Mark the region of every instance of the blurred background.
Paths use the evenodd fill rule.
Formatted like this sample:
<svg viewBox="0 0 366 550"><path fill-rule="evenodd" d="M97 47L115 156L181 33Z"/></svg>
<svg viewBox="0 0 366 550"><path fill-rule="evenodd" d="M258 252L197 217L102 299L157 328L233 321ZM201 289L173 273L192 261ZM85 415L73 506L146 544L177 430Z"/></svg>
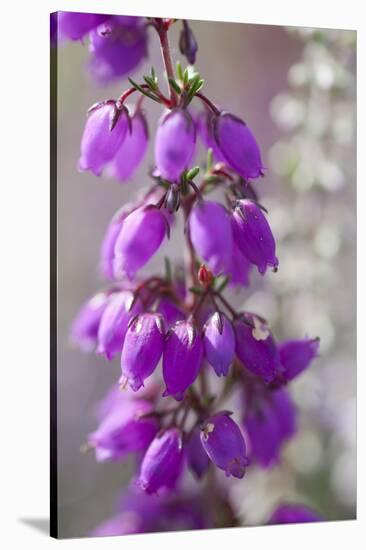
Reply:
<svg viewBox="0 0 366 550"><path fill-rule="evenodd" d="M276 502L284 499L307 503L330 520L350 519L356 516L356 270L356 186L355 181L356 135L356 31L300 29L269 26L194 21L190 23L200 46L196 66L205 80L205 92L214 102L244 119L257 137L267 169L266 177L256 183L262 201L269 211L269 219L278 243L279 271L262 278L255 272L251 277L251 287L234 296L237 305L267 317L278 339L320 336L321 356L306 373L290 386L300 412L300 432L286 447L281 465L268 471L251 469L243 481L232 485L232 496L237 510L248 525L264 523ZM114 512L115 502L132 473L132 464L97 464L92 454L81 455L80 447L95 427L94 407L120 375L119 359L110 363L94 355L84 355L69 344L70 324L83 302L103 285L97 271L100 244L110 218L121 205L134 198L150 181L146 174L153 164L152 148L131 183L122 185L112 180L77 171L81 135L88 107L99 100L117 97L128 85L127 81L101 88L92 82L86 69L88 54L87 43L68 43L59 47L58 66L58 329L58 420L59 532L62 537L83 536ZM136 82L154 66L158 74L163 72L156 35L150 29L149 57L133 75ZM181 230L178 224L172 236L145 271L160 270L164 255L179 259ZM144 105L149 121L151 137L160 113L159 105L146 101ZM174 25L171 32L172 53L175 59L181 58L177 45L180 25Z"/></svg>

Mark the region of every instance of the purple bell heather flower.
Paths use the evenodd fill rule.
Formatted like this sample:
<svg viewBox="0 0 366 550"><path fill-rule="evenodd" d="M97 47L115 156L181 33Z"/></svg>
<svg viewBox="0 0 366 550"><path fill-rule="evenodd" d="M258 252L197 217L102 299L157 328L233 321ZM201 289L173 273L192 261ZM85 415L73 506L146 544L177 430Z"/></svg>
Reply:
<svg viewBox="0 0 366 550"><path fill-rule="evenodd" d="M163 319L160 314L152 313L145 313L136 317L130 325L125 336L121 358L121 364L122 374L121 381L122 383L127 379L129 385L133 391L137 391L140 387L144 385L144 380L152 374L156 367L162 355L164 344L164 336L165 336Z"/></svg>
<svg viewBox="0 0 366 550"><path fill-rule="evenodd" d="M170 489L174 488L182 471L183 461L183 451L182 432L177 428L173 427L156 436L150 445L146 452L142 462L138 482L139 486L146 492L150 494L155 493L164 488Z"/></svg>
<svg viewBox="0 0 366 550"><path fill-rule="evenodd" d="M132 178L134 173L142 161L147 150L148 142L148 129L145 117L141 111L137 111L131 118L131 131L128 131L125 138L112 161L108 167L108 173L113 177L122 182L126 182Z"/></svg>
<svg viewBox="0 0 366 550"><path fill-rule="evenodd" d="M114 17L104 23L90 33L90 41L89 50L91 54L91 58L89 64L90 71L94 78L102 84L108 83L113 80L129 74L136 69L147 55L147 36L146 27L140 23L141 18L127 17L122 18L118 17Z"/></svg>
<svg viewBox="0 0 366 550"><path fill-rule="evenodd" d="M178 181L182 172L189 167L194 154L196 137L195 125L189 112L183 109L178 108L166 113L164 113L159 122L155 138L155 160L158 171L161 177L173 182Z"/></svg>
<svg viewBox="0 0 366 550"><path fill-rule="evenodd" d="M188 441L186 450L188 463L190 468L198 479L201 479L207 471L210 463L208 456L202 445L200 435L201 431L198 425L193 431Z"/></svg>
<svg viewBox="0 0 366 550"><path fill-rule="evenodd" d="M198 116L196 120L197 128L200 137L203 143L207 149L212 149L214 159L218 162L226 163L226 160L219 147L214 137L213 132L213 121L214 117L211 112L207 111L202 111Z"/></svg>
<svg viewBox="0 0 366 550"><path fill-rule="evenodd" d="M201 428L201 441L203 446L212 462L219 468L225 471L227 477L232 476L240 479L244 477L246 467L249 463L246 454L246 447L244 439L239 427L230 417L230 413L223 411L212 416L206 419Z"/></svg>
<svg viewBox="0 0 366 550"><path fill-rule="evenodd" d="M230 267L232 259L232 251L233 241L231 224L230 219L226 210L219 202L204 200L196 204L192 209L189 219L189 226L191 239L194 247L198 255L207 263L214 275L226 270Z"/></svg>
<svg viewBox="0 0 366 550"><path fill-rule="evenodd" d="M286 390L280 390L271 392L261 397L254 398L252 404L246 412L244 420L244 427L248 436L250 447L250 455L262 468L267 468L279 462L280 456L284 443L295 434L296 428L296 409L290 396Z"/></svg>
<svg viewBox="0 0 366 550"><path fill-rule="evenodd" d="M142 312L142 303L138 300L134 301L134 296L133 292L126 290L114 294L111 298L102 316L98 331L98 342L97 353L102 354L109 360L113 359L122 349L129 322L132 318Z"/></svg>
<svg viewBox="0 0 366 550"><path fill-rule="evenodd" d="M248 199L238 201L233 213L233 228L234 240L241 251L251 263L257 266L259 273L264 274L268 266L272 266L274 270L277 270L278 264L278 259L275 254L276 244L270 227L261 209L255 203Z"/></svg>
<svg viewBox="0 0 366 550"><path fill-rule="evenodd" d="M97 176L101 175L104 168L114 157L126 136L128 129L128 120L126 112L122 111L113 129L111 127L115 113L115 105L107 103L93 108L89 114L82 137L81 144L81 155L79 161L79 167L81 171L85 171L89 170Z"/></svg>
<svg viewBox="0 0 366 550"><path fill-rule="evenodd" d="M273 513L269 521L269 524L303 523L323 521L324 519L322 516L312 509L304 505L300 504L294 504L286 503L278 506Z"/></svg>
<svg viewBox="0 0 366 550"><path fill-rule="evenodd" d="M227 273L230 277L229 285L234 287L239 286L245 287L249 286L249 277L252 265L248 260L242 253L234 241L230 268L227 269Z"/></svg>
<svg viewBox="0 0 366 550"><path fill-rule="evenodd" d="M153 405L147 401L137 400L129 400L123 399L111 409L102 421L97 430L91 434L88 439L88 443L95 448L96 458L98 462L123 460L128 454L144 451L146 450L157 433L159 428L158 422L154 416L143 416L153 412Z"/></svg>
<svg viewBox="0 0 366 550"><path fill-rule="evenodd" d="M106 292L102 292L97 294L87 301L83 306L73 322L70 333L71 341L76 344L85 351L92 351L97 343L98 332L100 321L110 299L110 295Z"/></svg>
<svg viewBox="0 0 366 550"><path fill-rule="evenodd" d="M169 327L174 324L178 321L184 320L185 316L181 309L170 299L164 296L159 300L157 311L162 314L165 322L166 327Z"/></svg>
<svg viewBox="0 0 366 550"><path fill-rule="evenodd" d="M213 119L213 130L216 141L229 166L245 179L253 179L263 175L263 165L259 148L253 134L245 122L230 113L223 112Z"/></svg>
<svg viewBox="0 0 366 550"><path fill-rule="evenodd" d="M163 354L163 377L166 385L166 389L163 396L171 395L178 401L182 400L185 390L194 382L197 377L202 364L203 354L203 346L202 341L194 325L189 321L179 321L169 330Z"/></svg>
<svg viewBox="0 0 366 550"><path fill-rule="evenodd" d="M281 371L280 361L278 348L271 332L265 322L255 315L250 313L244 313L241 317L234 322L234 327L236 339L236 354L245 367L254 374L260 377L267 383L272 382Z"/></svg>
<svg viewBox="0 0 366 550"><path fill-rule="evenodd" d="M203 339L205 352L207 360L214 369L218 376L225 376L228 374L228 370L235 356L235 337L231 322L229 320L223 313L215 312L208 320L205 325Z"/></svg>
<svg viewBox="0 0 366 550"><path fill-rule="evenodd" d="M116 242L122 227L123 222L128 213L126 211L125 207L123 207L116 212L108 226L102 243L100 254L100 269L101 273L106 279L113 280L114 278L114 251Z"/></svg>
<svg viewBox="0 0 366 550"><path fill-rule="evenodd" d="M279 345L280 360L284 370L284 377L288 382L294 378L309 367L314 358L318 357L319 343L319 338L311 339L293 340L281 342Z"/></svg>
<svg viewBox="0 0 366 550"><path fill-rule="evenodd" d="M183 27L180 34L179 43L179 48L181 53L187 58L188 62L192 65L195 63L197 51L198 51L198 45L194 35L191 29L186 20L183 20Z"/></svg>
<svg viewBox="0 0 366 550"><path fill-rule="evenodd" d="M58 36L59 34L60 39L71 40L80 40L93 29L104 22L111 16L105 15L89 13L65 12L57 12Z"/></svg>
<svg viewBox="0 0 366 550"><path fill-rule="evenodd" d="M138 270L147 263L159 248L164 238L169 232L169 224L163 212L154 206L150 205L149 206L136 209L127 216L124 221L120 232L115 244L114 273L117 279L126 275L130 278L133 278Z"/></svg>

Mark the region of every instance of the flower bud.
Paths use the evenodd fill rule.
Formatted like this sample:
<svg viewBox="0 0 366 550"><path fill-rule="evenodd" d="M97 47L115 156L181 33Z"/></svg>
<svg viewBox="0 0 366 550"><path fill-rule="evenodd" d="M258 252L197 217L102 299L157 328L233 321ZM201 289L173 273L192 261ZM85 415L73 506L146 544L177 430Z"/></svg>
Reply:
<svg viewBox="0 0 366 550"><path fill-rule="evenodd" d="M190 64L194 65L198 48L198 44L192 31L186 20L183 20L183 27L180 34L179 43L179 47L181 54L185 56Z"/></svg>
<svg viewBox="0 0 366 550"><path fill-rule="evenodd" d="M276 271L279 263L275 253L276 244L270 227L265 216L261 210L255 203L247 199L239 200L234 210L232 220L234 239L237 245L241 251L251 263L257 266L259 273L264 274L270 265Z"/></svg>
<svg viewBox="0 0 366 550"><path fill-rule="evenodd" d="M230 418L229 413L223 411L212 416L206 419L201 429L201 442L209 457L216 466L225 471L227 477L232 476L240 479L244 476L246 467L249 462L246 456L246 445L242 434L237 424Z"/></svg>
<svg viewBox="0 0 366 550"><path fill-rule="evenodd" d="M115 293L111 298L102 316L98 331L98 342L97 353L104 354L108 360L113 359L117 354L121 352L129 321L142 311L142 304L138 299L131 308L134 298L134 294L130 291L126 291Z"/></svg>
<svg viewBox="0 0 366 550"><path fill-rule="evenodd" d="M116 106L108 103L92 109L88 117L83 134L81 142L81 155L79 161L79 167L81 171L85 171L89 170L97 176L101 175L104 168L114 157L126 136L128 128L128 121L126 112L122 111L119 115L114 127L110 129L116 116Z"/></svg>
<svg viewBox="0 0 366 550"><path fill-rule="evenodd" d="M236 354L246 369L247 369L255 375L260 377L267 383L272 382L281 371L279 352L275 341L266 323L253 314L246 313L234 322L234 326L236 343Z"/></svg>
<svg viewBox="0 0 366 550"><path fill-rule="evenodd" d="M113 461L124 459L129 453L141 452L146 450L157 433L159 428L157 420L153 415L149 416L144 416L153 411L153 405L147 401L137 400L121 400L102 420L97 430L91 434L88 439L89 444L95 448L96 458L98 462Z"/></svg>
<svg viewBox="0 0 366 550"><path fill-rule="evenodd" d="M98 331L102 316L107 306L110 297L108 293L103 292L94 296L84 304L77 316L73 322L70 335L72 342L76 344L85 351L90 351L93 349L97 342Z"/></svg>
<svg viewBox="0 0 366 550"><path fill-rule="evenodd" d="M189 219L189 224L190 236L194 247L198 255L207 263L214 275L221 273L230 267L232 259L232 251L233 241L231 224L230 219L226 210L219 202L205 200L196 204L192 209Z"/></svg>
<svg viewBox="0 0 366 550"><path fill-rule="evenodd" d="M314 358L318 357L319 343L319 338L314 339L292 340L283 342L279 344L280 362L284 369L284 377L288 382L294 378L309 367Z"/></svg>
<svg viewBox="0 0 366 550"><path fill-rule="evenodd" d="M112 18L91 32L89 50L91 54L89 65L90 72L99 83L104 84L121 77L132 73L147 55L147 38L146 27L142 24L140 24L141 18L133 17L117 17Z"/></svg>
<svg viewBox="0 0 366 550"><path fill-rule="evenodd" d="M89 32L94 28L103 23L110 16L88 13L66 12L57 12L57 18L58 34L61 40L80 40Z"/></svg>
<svg viewBox="0 0 366 550"><path fill-rule="evenodd" d="M147 263L159 248L163 240L169 229L168 223L162 211L151 205L150 206L139 208L130 213L125 219L115 245L114 271L115 277L120 278L126 275L130 278L133 278L138 270Z"/></svg>
<svg viewBox="0 0 366 550"><path fill-rule="evenodd" d="M199 269L198 272L198 279L199 283L205 287L209 287L212 283L214 278L211 271L209 270L205 264L202 264Z"/></svg>
<svg viewBox="0 0 366 550"><path fill-rule="evenodd" d="M316 512L310 508L304 505L300 504L281 504L276 508L271 517L268 524L278 524L299 523L303 523L323 521L323 518Z"/></svg>
<svg viewBox="0 0 366 550"><path fill-rule="evenodd" d="M170 489L174 488L181 473L183 464L183 453L182 432L177 428L171 428L157 435L150 445L146 452L142 462L138 483L143 490L150 494L155 493L164 488Z"/></svg>
<svg viewBox="0 0 366 550"><path fill-rule="evenodd" d="M201 442L200 435L201 431L198 425L193 431L188 441L187 446L187 457L188 463L190 468L198 479L201 479L207 471L209 466L209 459L207 454L203 447Z"/></svg>
<svg viewBox="0 0 366 550"><path fill-rule="evenodd" d="M218 376L225 376L228 374L228 370L235 356L235 338L233 329L230 321L223 313L215 312L207 321L204 328L204 336L203 338L205 353L207 360L214 369Z"/></svg>
<svg viewBox="0 0 366 550"><path fill-rule="evenodd" d="M163 115L159 122L155 138L155 160L158 171L161 177L173 182L178 182L181 175L184 170L188 169L194 154L196 137L195 127L192 118L188 111L178 108Z"/></svg>
<svg viewBox="0 0 366 550"><path fill-rule="evenodd" d="M251 131L244 121L229 113L224 112L213 119L213 130L216 141L228 165L245 179L253 179L263 175L263 166L260 151L257 143Z"/></svg>
<svg viewBox="0 0 366 550"><path fill-rule="evenodd" d="M203 348L202 341L196 329L190 321L182 321L177 323L169 330L163 354L163 376L166 386L166 390L163 395L166 396L171 395L178 401L182 400L185 391L196 379L200 370L203 356Z"/></svg>
<svg viewBox="0 0 366 550"><path fill-rule="evenodd" d="M138 111L131 117L131 129L127 131L126 136L115 156L108 167L108 174L120 181L125 182L131 179L142 161L146 153L148 144L148 131L146 119L140 111Z"/></svg>
<svg viewBox="0 0 366 550"><path fill-rule="evenodd" d="M150 313L144 313L134 319L127 330L122 350L121 363L122 376L120 380L122 384L127 379L129 385L133 391L137 391L140 387L144 385L144 380L152 374L156 367L162 354L164 345L164 328L163 319L160 314Z"/></svg>

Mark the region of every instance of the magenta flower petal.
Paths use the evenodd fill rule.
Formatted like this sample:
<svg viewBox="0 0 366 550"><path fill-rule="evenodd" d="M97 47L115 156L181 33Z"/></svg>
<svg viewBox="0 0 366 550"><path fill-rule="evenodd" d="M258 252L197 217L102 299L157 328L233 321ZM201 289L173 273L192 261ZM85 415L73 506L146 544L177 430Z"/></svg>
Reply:
<svg viewBox="0 0 366 550"><path fill-rule="evenodd" d="M202 444L200 436L201 431L198 425L193 431L188 441L187 446L187 458L189 466L192 471L198 479L201 479L207 471L210 463L208 456Z"/></svg>
<svg viewBox="0 0 366 550"><path fill-rule="evenodd" d="M108 173L113 177L122 182L130 180L141 163L146 153L148 145L148 131L146 119L142 113L139 110L131 119L131 132L128 130L126 136L115 156L108 167Z"/></svg>
<svg viewBox="0 0 366 550"><path fill-rule="evenodd" d="M263 175L263 165L259 148L253 134L245 122L233 115L228 113L222 113L213 119L213 129L215 138L218 146L230 167L246 179L253 179Z"/></svg>
<svg viewBox="0 0 366 550"><path fill-rule="evenodd" d="M283 342L279 344L279 349L281 365L284 367L284 377L288 382L297 376L309 367L314 358L318 357L319 345L319 338L314 339L292 340Z"/></svg>
<svg viewBox="0 0 366 550"><path fill-rule="evenodd" d="M246 312L241 318L237 319L234 323L234 327L236 339L236 354L245 367L254 374L260 377L268 383L274 380L281 371L279 352L275 341L267 325L256 316Z"/></svg>
<svg viewBox="0 0 366 550"><path fill-rule="evenodd" d="M166 389L163 395L166 396L171 395L178 401L183 399L184 392L194 382L197 377L202 364L203 352L203 346L202 341L195 327L188 321L179 321L171 328L168 333L163 355L163 377L166 385Z"/></svg>
<svg viewBox="0 0 366 550"><path fill-rule="evenodd" d="M196 120L197 128L201 139L203 143L207 149L212 149L213 154L214 158L217 162L221 162L226 163L226 160L217 143L214 137L213 130L213 121L214 117L211 113L207 111L202 111L198 116Z"/></svg>
<svg viewBox="0 0 366 550"><path fill-rule="evenodd" d="M270 524L304 523L313 522L323 521L324 519L322 516L312 509L304 505L300 504L294 504L286 503L278 506L273 513L269 521Z"/></svg>
<svg viewBox="0 0 366 550"><path fill-rule="evenodd" d="M72 342L76 344L85 351L91 351L95 346L97 342L98 332L102 316L106 308L110 298L109 293L102 292L94 296L84 304L72 324L70 335Z"/></svg>
<svg viewBox="0 0 366 550"><path fill-rule="evenodd" d="M61 40L80 40L89 32L94 28L106 21L111 16L107 15L104 15L88 13L66 12L61 11L57 13L57 19L58 35Z"/></svg>
<svg viewBox="0 0 366 550"><path fill-rule="evenodd" d="M241 251L251 263L257 266L259 273L264 274L269 266L276 270L279 262L275 254L276 244L272 232L265 216L260 208L250 200L246 199L238 201L237 205L233 213L233 233L236 244Z"/></svg>
<svg viewBox="0 0 366 550"><path fill-rule="evenodd" d="M225 471L226 475L241 478L245 475L245 469L248 464L245 441L238 425L230 418L229 413L224 412L220 412L206 419L201 429L201 442L209 457L216 466Z"/></svg>
<svg viewBox="0 0 366 550"><path fill-rule="evenodd" d="M214 275L216 275L230 268L232 260L232 253L233 239L230 219L226 210L220 203L212 201L205 200L196 204L192 210L189 219L190 236L194 247L199 256L207 263Z"/></svg>
<svg viewBox="0 0 366 550"><path fill-rule="evenodd" d="M224 314L216 312L208 319L205 325L203 338L205 353L207 360L214 369L218 376L226 376L235 355L235 335L230 321Z"/></svg>
<svg viewBox="0 0 366 550"><path fill-rule="evenodd" d="M176 428L171 428L157 435L150 445L146 452L142 462L138 483L143 490L150 494L156 493L163 488L173 489L182 471L183 459L183 451L182 434L180 430Z"/></svg>
<svg viewBox="0 0 366 550"><path fill-rule="evenodd" d="M123 221L127 215L124 208L120 208L113 217L108 226L102 243L100 254L100 272L106 279L113 280L114 278L114 251L116 242L122 227Z"/></svg>
<svg viewBox="0 0 366 550"><path fill-rule="evenodd" d="M181 109L175 109L165 114L161 117L155 138L155 160L157 169L161 177L173 182L179 181L180 176L183 171L189 167L194 154L196 137L195 127L192 119L188 111Z"/></svg>
<svg viewBox="0 0 366 550"><path fill-rule="evenodd" d="M119 117L115 127L111 131L110 126L115 107L109 104L105 104L92 110L88 116L81 142L81 155L79 161L79 167L81 171L85 171L89 170L97 176L101 175L104 168L114 157L126 136L128 125L127 115L124 111Z"/></svg>
<svg viewBox="0 0 366 550"><path fill-rule="evenodd" d="M160 314L150 313L144 313L135 318L130 325L125 336L121 358L121 367L122 373L121 382L127 380L129 385L133 391L137 391L144 383L145 379L151 375L157 366L162 354L164 345L164 328L163 319Z"/></svg>
<svg viewBox="0 0 366 550"><path fill-rule="evenodd" d="M160 300L158 306L157 311L162 314L166 327L169 327L179 321L185 320L185 316L183 312L172 300L167 297L163 296Z"/></svg>
<svg viewBox="0 0 366 550"><path fill-rule="evenodd" d="M129 278L133 278L138 270L147 263L159 248L169 229L168 223L162 211L152 206L137 208L127 216L124 221L115 245L114 275L119 278L126 274Z"/></svg>

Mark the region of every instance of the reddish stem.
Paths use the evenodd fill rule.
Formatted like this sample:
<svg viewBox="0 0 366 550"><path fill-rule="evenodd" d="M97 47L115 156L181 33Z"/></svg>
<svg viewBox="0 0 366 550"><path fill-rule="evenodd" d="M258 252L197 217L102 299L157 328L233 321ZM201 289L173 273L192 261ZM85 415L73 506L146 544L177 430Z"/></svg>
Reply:
<svg viewBox="0 0 366 550"><path fill-rule="evenodd" d="M168 35L168 30L173 20L168 20L156 19L156 25L155 27L158 33L159 38L160 42L162 55L165 68L168 79L170 78L174 79L175 77L169 42ZM178 102L178 96L176 92L168 80L168 83L170 91L170 106L175 107Z"/></svg>
<svg viewBox="0 0 366 550"><path fill-rule="evenodd" d="M214 103L209 100L205 95L200 92L198 92L194 95L197 97L207 106L212 110L214 114L218 115L220 114L220 110L214 105Z"/></svg>

